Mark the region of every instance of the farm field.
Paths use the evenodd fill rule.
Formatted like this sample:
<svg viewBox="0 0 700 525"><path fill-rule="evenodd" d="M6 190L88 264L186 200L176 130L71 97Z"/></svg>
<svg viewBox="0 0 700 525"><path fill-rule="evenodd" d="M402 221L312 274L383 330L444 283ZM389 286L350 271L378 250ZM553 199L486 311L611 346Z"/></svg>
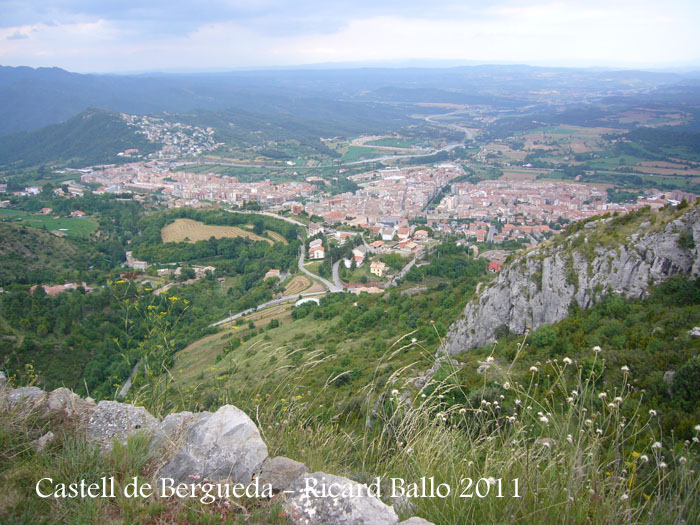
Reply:
<svg viewBox="0 0 700 525"><path fill-rule="evenodd" d="M312 287L312 281L308 276L304 275L297 275L292 278L285 288L284 293L286 295L290 295L299 293L303 292Z"/></svg>
<svg viewBox="0 0 700 525"><path fill-rule="evenodd" d="M69 217L56 219L52 216L36 215L29 214L15 210L0 209L0 220L5 220L12 219L17 222L20 222L29 226L42 229L45 228L49 231L60 230L68 236L84 237L97 230L98 228L97 222L90 218L73 218Z"/></svg>
<svg viewBox="0 0 700 525"><path fill-rule="evenodd" d="M174 242L207 240L213 236L216 238L229 238L244 237L256 241L265 241L272 245L273 241L250 232L238 227L228 226L208 225L196 220L180 218L164 227L161 231L161 235L163 242Z"/></svg>

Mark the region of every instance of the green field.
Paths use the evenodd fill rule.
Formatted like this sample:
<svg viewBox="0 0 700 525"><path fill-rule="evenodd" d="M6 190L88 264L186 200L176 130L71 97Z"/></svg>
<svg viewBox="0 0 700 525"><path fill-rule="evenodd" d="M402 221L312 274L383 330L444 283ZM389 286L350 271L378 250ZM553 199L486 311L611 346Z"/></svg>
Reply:
<svg viewBox="0 0 700 525"><path fill-rule="evenodd" d="M343 156L342 159L343 162L354 162L359 160L368 159L389 155L392 153L385 150L377 150L377 149L359 146L350 146Z"/></svg>
<svg viewBox="0 0 700 525"><path fill-rule="evenodd" d="M7 220L14 219L14 221L33 227L41 229L46 229L50 231L56 230L60 230L69 236L86 236L97 230L98 226L97 222L90 218L62 218L56 219L51 216L37 215L33 215L16 210L4 209L0 209L0 220Z"/></svg>
<svg viewBox="0 0 700 525"><path fill-rule="evenodd" d="M404 139L396 138L383 138L375 140L366 142L367 145L374 146L390 147L403 148L410 148L416 143L412 141L408 141Z"/></svg>

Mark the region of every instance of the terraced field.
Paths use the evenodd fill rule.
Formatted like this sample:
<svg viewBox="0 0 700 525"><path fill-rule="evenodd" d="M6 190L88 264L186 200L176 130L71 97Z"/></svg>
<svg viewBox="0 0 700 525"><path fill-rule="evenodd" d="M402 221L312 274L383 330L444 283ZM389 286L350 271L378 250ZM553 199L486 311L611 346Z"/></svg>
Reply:
<svg viewBox="0 0 700 525"><path fill-rule="evenodd" d="M207 225L199 221L184 218L180 218L164 227L161 231L161 235L163 242L179 242L186 241L193 242L201 240L207 240L213 236L216 238L229 238L244 237L256 241L265 241L272 245L273 241L250 232L238 227L232 226Z"/></svg>

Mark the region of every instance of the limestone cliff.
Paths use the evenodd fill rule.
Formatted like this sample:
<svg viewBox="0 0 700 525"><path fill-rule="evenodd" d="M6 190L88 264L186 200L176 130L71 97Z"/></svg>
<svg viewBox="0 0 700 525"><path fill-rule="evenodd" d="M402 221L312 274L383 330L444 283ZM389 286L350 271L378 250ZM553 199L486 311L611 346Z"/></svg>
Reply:
<svg viewBox="0 0 700 525"><path fill-rule="evenodd" d="M683 209L641 210L625 216L594 220L574 225L567 233L518 256L504 265L499 275L467 304L461 318L451 326L438 353L456 354L491 343L499 332L524 333L526 329L557 322L565 318L572 303L588 309L601 294L614 293L629 297L643 297L650 286L677 274L686 274L694 277L700 275L700 210L697 205Z"/></svg>

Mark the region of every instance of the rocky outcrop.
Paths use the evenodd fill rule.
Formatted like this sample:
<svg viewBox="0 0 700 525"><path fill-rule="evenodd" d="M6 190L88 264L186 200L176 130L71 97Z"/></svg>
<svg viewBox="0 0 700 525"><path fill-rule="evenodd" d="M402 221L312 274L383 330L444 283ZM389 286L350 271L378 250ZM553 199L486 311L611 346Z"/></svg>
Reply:
<svg viewBox="0 0 700 525"><path fill-rule="evenodd" d="M31 414L37 411L50 416L61 414L81 424L75 427L85 430L88 440L98 445L102 451L109 451L116 441L125 441L135 433L144 433L152 438L152 444L166 460L157 474L158 478L171 478L178 482L190 483L194 480L230 481L248 484L257 476L259 485L269 484L276 496L282 498L286 514L292 523L306 524L313 523L335 525L396 525L400 522L394 509L369 492L367 487L349 479L320 472L309 474L309 469L302 463L283 457L268 458L268 451L255 424L244 412L231 405L223 406L214 413L206 412L199 413L183 412L169 415L160 421L141 407L113 401L102 401L95 406L93 400L81 398L63 387L48 394L37 387L12 388L8 383L0 386L0 410ZM56 435L50 431L29 444L37 453L50 446ZM413 525L430 524L418 517L404 522ZM325 486L334 492L328 495L321 494ZM307 491L311 483L318 491Z"/></svg>
<svg viewBox="0 0 700 525"><path fill-rule="evenodd" d="M274 493L290 489L295 481L302 475L308 473L309 469L304 464L279 455L278 457L266 460L263 464L262 469L258 477L261 484L270 484Z"/></svg>
<svg viewBox="0 0 700 525"><path fill-rule="evenodd" d="M255 424L242 410L227 404L212 414L208 413L202 416L189 426L185 438L185 442L172 459L161 469L160 476L164 478L171 478L178 482L185 482L190 475L213 480L230 479L236 482L249 482L260 469L268 454L266 445L262 440Z"/></svg>
<svg viewBox="0 0 700 525"><path fill-rule="evenodd" d="M700 243L700 211L695 206L676 218L669 215L668 220L649 212L641 219L634 216L602 219L584 224L574 232L563 236L523 254L504 266L497 278L468 303L461 318L451 326L438 353L457 354L472 348L492 343L499 332L522 334L529 328L535 329L542 325L558 322L567 316L572 302L587 309L603 294L610 292L628 297L641 298L646 294L650 285L657 284L674 275L683 274L695 277L700 274L700 261L698 254Z"/></svg>
<svg viewBox="0 0 700 525"><path fill-rule="evenodd" d="M384 503L370 492L368 487L343 477L335 476L321 472L301 476L291 489L292 493L285 502L285 510L292 523L299 524L370 525L395 525L399 523L399 519L392 507Z"/></svg>

